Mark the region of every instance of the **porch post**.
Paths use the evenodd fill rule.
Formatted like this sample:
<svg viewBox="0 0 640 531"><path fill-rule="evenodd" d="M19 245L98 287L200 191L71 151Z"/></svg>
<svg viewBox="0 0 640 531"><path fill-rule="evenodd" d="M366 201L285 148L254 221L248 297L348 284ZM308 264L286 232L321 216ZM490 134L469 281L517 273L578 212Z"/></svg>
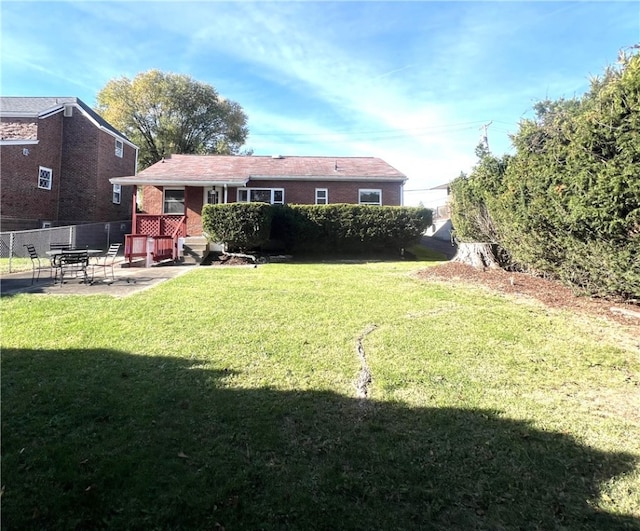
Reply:
<svg viewBox="0 0 640 531"><path fill-rule="evenodd" d="M189 197L188 186L184 186L184 212L183 214L185 218L184 225L185 230L185 234L186 236L189 215L188 214ZM201 191L202 193L202 189L200 189Z"/></svg>
<svg viewBox="0 0 640 531"><path fill-rule="evenodd" d="M136 235L137 231L137 185L133 185L132 211L132 224L131 233Z"/></svg>

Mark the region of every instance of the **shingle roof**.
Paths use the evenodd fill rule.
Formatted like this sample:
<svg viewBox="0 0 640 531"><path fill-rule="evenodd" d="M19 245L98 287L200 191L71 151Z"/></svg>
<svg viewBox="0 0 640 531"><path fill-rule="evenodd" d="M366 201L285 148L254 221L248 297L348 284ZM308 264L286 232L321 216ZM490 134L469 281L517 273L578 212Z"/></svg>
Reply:
<svg viewBox="0 0 640 531"><path fill-rule="evenodd" d="M223 183L241 185L250 180L344 180L386 182L406 182L406 176L379 158L369 157L318 157L286 156L282 157L258 156L187 155L174 155L153 165L134 176L114 178L111 182L118 184L149 184L166 185L191 184L196 185L219 184Z"/></svg>
<svg viewBox="0 0 640 531"><path fill-rule="evenodd" d="M7 116L38 116L61 111L65 104L76 104L100 126L108 130L114 134L126 140L128 140L123 134L110 124L90 107L80 99L75 97L10 97L4 96L0 98L0 114Z"/></svg>
<svg viewBox="0 0 640 531"><path fill-rule="evenodd" d="M60 108L66 103L77 103L78 99L74 97L8 97L4 96L0 98L0 112L9 114L12 113L21 113L37 115L49 110Z"/></svg>

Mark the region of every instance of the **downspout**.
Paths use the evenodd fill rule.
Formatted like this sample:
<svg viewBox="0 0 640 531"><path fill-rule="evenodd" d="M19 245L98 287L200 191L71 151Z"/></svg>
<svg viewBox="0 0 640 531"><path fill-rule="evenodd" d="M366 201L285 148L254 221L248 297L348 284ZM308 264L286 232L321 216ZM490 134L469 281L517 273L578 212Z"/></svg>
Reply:
<svg viewBox="0 0 640 531"><path fill-rule="evenodd" d="M55 223L57 227L59 224L60 198L61 195L62 181L63 158L64 154L64 128L65 126L64 117L61 118L60 133L60 145L59 156L57 185L58 185L57 191L57 195L55 207ZM40 121L41 119L38 115L38 137L39 139Z"/></svg>

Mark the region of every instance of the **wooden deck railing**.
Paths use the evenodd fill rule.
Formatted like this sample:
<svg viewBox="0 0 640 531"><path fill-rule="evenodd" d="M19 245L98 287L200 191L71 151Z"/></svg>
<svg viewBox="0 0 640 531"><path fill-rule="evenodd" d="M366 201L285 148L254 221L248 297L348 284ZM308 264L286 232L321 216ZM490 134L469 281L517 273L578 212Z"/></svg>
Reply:
<svg viewBox="0 0 640 531"><path fill-rule="evenodd" d="M137 214L134 229L136 233L125 236L125 257L131 262L135 258L147 257L147 241L150 237L153 241L153 247L151 251L151 257L154 262L178 259L178 238L186 236L186 215L155 215Z"/></svg>
<svg viewBox="0 0 640 531"><path fill-rule="evenodd" d="M124 257L131 263L134 258L144 258L147 254L147 242L148 236L139 234L127 234L125 237L125 244Z"/></svg>
<svg viewBox="0 0 640 531"><path fill-rule="evenodd" d="M177 257L177 238L170 236L156 236L152 238L154 243L153 247L152 256L154 262L158 262L171 259L175 260Z"/></svg>

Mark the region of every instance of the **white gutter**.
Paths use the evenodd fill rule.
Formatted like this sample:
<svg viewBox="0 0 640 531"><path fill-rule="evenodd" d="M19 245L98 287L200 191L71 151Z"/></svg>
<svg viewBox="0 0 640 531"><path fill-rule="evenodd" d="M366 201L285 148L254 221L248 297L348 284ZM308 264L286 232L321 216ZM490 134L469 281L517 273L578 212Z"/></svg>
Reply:
<svg viewBox="0 0 640 531"><path fill-rule="evenodd" d="M40 114L32 112L22 112L6 111L2 111L0 114L0 118L38 118Z"/></svg>
<svg viewBox="0 0 640 531"><path fill-rule="evenodd" d="M6 140L0 140L0 145L35 145L39 143L39 140L35 139L8 139Z"/></svg>
<svg viewBox="0 0 640 531"><path fill-rule="evenodd" d="M264 180L285 181L327 181L346 182L350 181L363 182L405 182L409 179L404 176L359 176L339 175L317 176L305 176L275 175L271 176L263 175L251 175L248 179L258 181Z"/></svg>
<svg viewBox="0 0 640 531"><path fill-rule="evenodd" d="M195 187L222 186L241 187L246 186L248 181L238 182L240 181L221 181L201 180L193 181L181 179L182 180L155 179L133 180L129 177L116 177L108 179L111 184L118 184L128 186L132 185L145 186L191 186Z"/></svg>

